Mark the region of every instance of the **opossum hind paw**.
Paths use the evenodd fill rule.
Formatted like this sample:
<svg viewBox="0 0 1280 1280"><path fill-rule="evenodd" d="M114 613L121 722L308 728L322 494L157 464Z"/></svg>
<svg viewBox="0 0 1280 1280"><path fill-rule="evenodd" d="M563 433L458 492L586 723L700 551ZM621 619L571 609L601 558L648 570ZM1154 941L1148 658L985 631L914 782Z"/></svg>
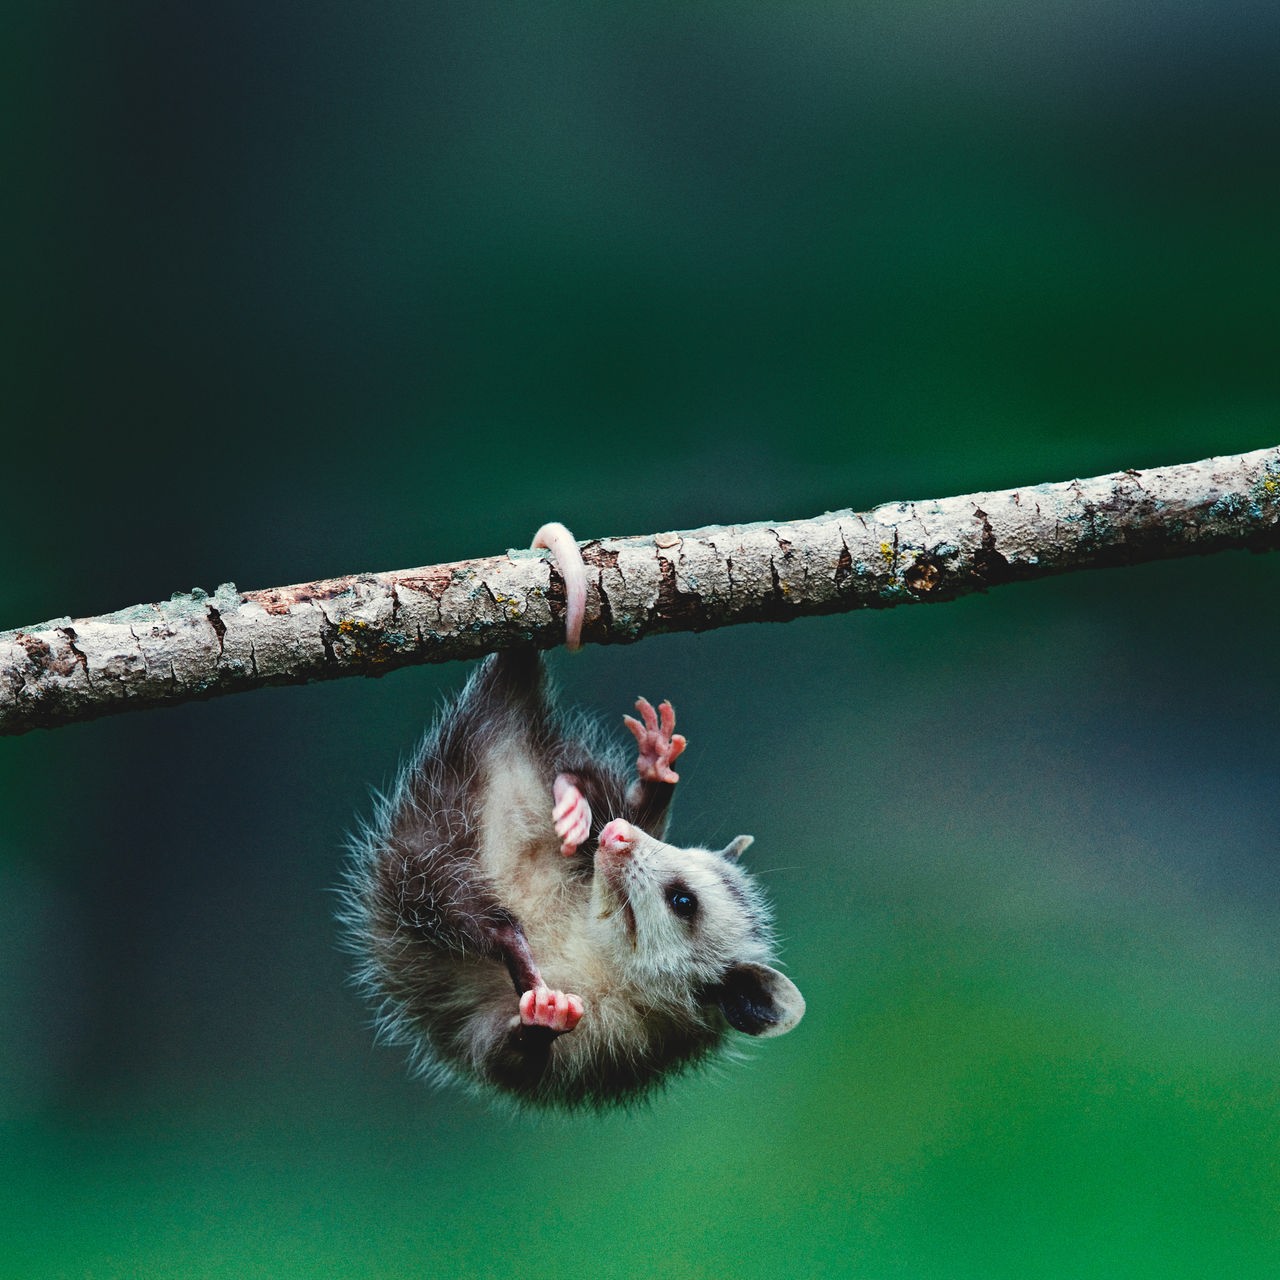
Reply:
<svg viewBox="0 0 1280 1280"><path fill-rule="evenodd" d="M519 1003L521 1023L527 1026L543 1027L559 1033L573 1031L585 1012L583 1002L579 996L549 989L544 986L524 992Z"/></svg>

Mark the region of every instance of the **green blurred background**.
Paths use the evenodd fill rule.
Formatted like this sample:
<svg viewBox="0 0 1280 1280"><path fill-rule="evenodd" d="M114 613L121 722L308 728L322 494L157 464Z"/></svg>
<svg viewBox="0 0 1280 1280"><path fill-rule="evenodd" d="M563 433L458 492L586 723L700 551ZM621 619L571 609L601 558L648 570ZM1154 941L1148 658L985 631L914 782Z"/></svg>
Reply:
<svg viewBox="0 0 1280 1280"><path fill-rule="evenodd" d="M583 537L773 518L1194 459L1280 440L1280 18L1274 5L1233 0L720 4L7 4L1 45L7 241L3 628L234 582L248 588L497 552L558 517ZM551 659L572 700L617 716L637 693L672 697L691 740L673 838L699 844L750 831L810 1013L796 1033L620 1117L516 1120L407 1080L397 1054L374 1046L332 925L344 833L464 671L460 665L230 698L0 741L0 1275L7 1277L975 1277L1272 1277L1280 1273L1279 560L1231 555L1024 585L942 607L724 630Z"/></svg>

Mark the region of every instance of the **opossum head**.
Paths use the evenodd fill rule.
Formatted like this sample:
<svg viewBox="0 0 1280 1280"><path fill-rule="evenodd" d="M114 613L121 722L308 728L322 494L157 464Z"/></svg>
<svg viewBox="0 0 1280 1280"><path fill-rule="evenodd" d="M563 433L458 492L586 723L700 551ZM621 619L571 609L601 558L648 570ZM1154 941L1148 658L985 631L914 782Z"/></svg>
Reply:
<svg viewBox="0 0 1280 1280"><path fill-rule="evenodd" d="M741 835L722 851L677 848L655 839L619 818L606 825L598 839L592 891L591 926L599 946L609 955L622 980L666 1008L686 1007L691 1016L716 1005L732 1027L755 1036L777 1036L793 1028L804 1014L805 1003L795 984L768 963L774 950L769 915L759 889L736 861L752 839Z"/></svg>

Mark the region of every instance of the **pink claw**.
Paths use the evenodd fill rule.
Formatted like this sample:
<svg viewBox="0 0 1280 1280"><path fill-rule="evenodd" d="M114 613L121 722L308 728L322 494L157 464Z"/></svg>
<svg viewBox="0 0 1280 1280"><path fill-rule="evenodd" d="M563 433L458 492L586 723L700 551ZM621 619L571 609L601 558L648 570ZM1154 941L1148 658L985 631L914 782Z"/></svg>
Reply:
<svg viewBox="0 0 1280 1280"><path fill-rule="evenodd" d="M636 739L639 749L637 761L637 773L642 780L676 784L680 776L671 769L671 762L683 752L687 744L683 735L673 733L675 722L675 712L670 702L664 700L656 711L646 699L640 697L635 704L644 723L630 716L623 716L624 723Z"/></svg>
<svg viewBox="0 0 1280 1280"><path fill-rule="evenodd" d="M556 834L561 838L561 854L570 857L588 837L591 823L591 809L571 775L559 774L553 784L554 805L552 815Z"/></svg>
<svg viewBox="0 0 1280 1280"><path fill-rule="evenodd" d="M560 1033L572 1031L581 1019L584 1012L584 1004L579 996L539 986L522 993L519 1005L521 1022L525 1025L545 1027Z"/></svg>

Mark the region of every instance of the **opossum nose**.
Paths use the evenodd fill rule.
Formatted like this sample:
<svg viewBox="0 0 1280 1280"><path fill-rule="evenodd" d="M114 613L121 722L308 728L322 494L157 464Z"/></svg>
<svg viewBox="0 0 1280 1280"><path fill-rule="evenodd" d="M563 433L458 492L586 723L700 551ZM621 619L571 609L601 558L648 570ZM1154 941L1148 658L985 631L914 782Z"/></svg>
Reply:
<svg viewBox="0 0 1280 1280"><path fill-rule="evenodd" d="M632 825L621 819L614 819L605 826L598 837L598 846L601 852L612 857L625 857L633 848L637 840L638 832Z"/></svg>

